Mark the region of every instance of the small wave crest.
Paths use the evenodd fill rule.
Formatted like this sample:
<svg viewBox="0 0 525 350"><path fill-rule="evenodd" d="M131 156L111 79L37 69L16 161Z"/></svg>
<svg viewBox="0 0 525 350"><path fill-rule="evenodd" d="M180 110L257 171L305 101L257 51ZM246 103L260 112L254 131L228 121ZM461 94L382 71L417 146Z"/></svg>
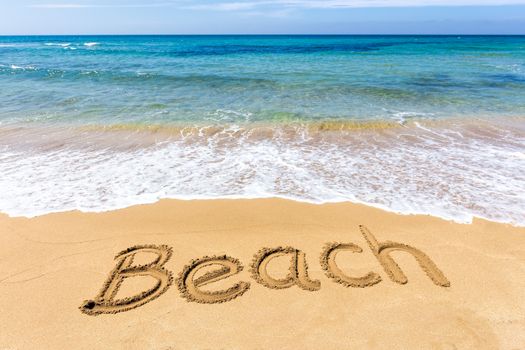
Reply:
<svg viewBox="0 0 525 350"><path fill-rule="evenodd" d="M222 123L199 125L177 125L129 123L121 123L102 125L97 124L82 126L80 129L90 131L109 131L151 132L168 135L194 135L207 137L222 133L231 130L235 130L243 134L256 134L260 132L269 135L303 134L307 132L311 134L321 133L333 131L340 132L348 131L379 130L384 130L403 127L395 121L383 120L365 120L361 121L343 120L326 120L324 121L314 122L310 121L300 122L275 123L271 124L263 123ZM226 121L229 119L227 114L221 113L221 118L208 118L209 120L218 121ZM238 118L239 112L234 115ZM429 120L427 123L433 123Z"/></svg>
<svg viewBox="0 0 525 350"><path fill-rule="evenodd" d="M517 196L525 187L525 130L508 125L479 122L460 123L456 121L435 123L422 120L412 124L387 123L388 127L346 127L347 123L300 125L264 125L256 126L224 125L175 127L125 125L72 128L3 126L0 130L0 146L9 151L0 153L0 188L4 189L0 201L0 210L13 215L33 216L55 211L74 210L99 211L152 202L162 198L190 199L279 197L315 203L349 201L362 203L405 214L427 214L467 223L475 216L525 226L525 218L521 209L525 206L525 198ZM46 139L36 136L46 134Z"/></svg>
<svg viewBox="0 0 525 350"><path fill-rule="evenodd" d="M63 47L67 47L71 45L71 43L44 43L45 46L54 46Z"/></svg>
<svg viewBox="0 0 525 350"><path fill-rule="evenodd" d="M32 66L19 66L14 64L6 65L0 64L0 67L8 68L12 70L36 70L36 67Z"/></svg>

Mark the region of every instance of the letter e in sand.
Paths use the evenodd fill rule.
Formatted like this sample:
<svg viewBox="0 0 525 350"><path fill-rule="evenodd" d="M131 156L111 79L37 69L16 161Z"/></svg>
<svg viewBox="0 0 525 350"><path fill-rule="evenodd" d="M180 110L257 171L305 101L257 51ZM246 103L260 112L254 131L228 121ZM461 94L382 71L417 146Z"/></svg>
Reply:
<svg viewBox="0 0 525 350"><path fill-rule="evenodd" d="M242 281L225 290L215 291L204 291L200 287L225 279L239 273L244 268L238 260L225 255L221 256L205 257L191 261L189 265L185 266L178 279L178 287L183 297L190 301L209 304L226 302L238 297L245 293L250 287L250 283ZM198 271L215 265L221 267L196 278Z"/></svg>

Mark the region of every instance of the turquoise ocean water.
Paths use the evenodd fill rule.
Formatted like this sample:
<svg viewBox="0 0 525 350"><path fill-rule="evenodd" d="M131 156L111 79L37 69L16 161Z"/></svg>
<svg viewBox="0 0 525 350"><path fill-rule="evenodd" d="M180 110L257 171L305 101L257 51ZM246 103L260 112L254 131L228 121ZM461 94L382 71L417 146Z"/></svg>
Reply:
<svg viewBox="0 0 525 350"><path fill-rule="evenodd" d="M0 37L0 211L15 215L33 215L72 209L96 211L155 201L160 198L246 198L281 197L318 203L344 201L360 202L403 213L431 214L463 222L477 216L524 226L525 220L525 36L69 36L33 37Z"/></svg>

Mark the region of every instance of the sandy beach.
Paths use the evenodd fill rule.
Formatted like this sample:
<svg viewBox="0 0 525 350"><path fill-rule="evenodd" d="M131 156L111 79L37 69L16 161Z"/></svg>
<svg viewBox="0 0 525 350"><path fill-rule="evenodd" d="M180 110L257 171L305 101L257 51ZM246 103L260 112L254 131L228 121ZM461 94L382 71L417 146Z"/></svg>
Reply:
<svg viewBox="0 0 525 350"><path fill-rule="evenodd" d="M481 220L468 224L459 224L428 216L403 216L356 204L346 203L315 205L276 199L195 201L163 200L154 204L101 213L70 212L46 215L30 219L0 215L0 349L350 349L525 349L525 229ZM406 275L407 283L394 271L396 266ZM100 299L105 287L105 299ZM374 252L374 244L381 248Z"/></svg>

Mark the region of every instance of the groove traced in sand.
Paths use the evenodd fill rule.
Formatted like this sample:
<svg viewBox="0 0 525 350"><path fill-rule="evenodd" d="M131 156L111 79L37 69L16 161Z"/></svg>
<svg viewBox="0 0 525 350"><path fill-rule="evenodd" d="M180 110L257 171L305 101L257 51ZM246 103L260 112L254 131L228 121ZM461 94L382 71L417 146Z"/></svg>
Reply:
<svg viewBox="0 0 525 350"><path fill-rule="evenodd" d="M269 288L276 289L282 289L289 288L296 285L305 290L316 291L320 289L320 281L316 280L311 280L308 275L308 267L305 256L303 252L292 247L265 248L261 249L255 254L251 264L251 273L253 278L259 283ZM284 255L290 255L290 261L289 274L283 279L275 279L268 274L267 270L267 266L273 259Z"/></svg>
<svg viewBox="0 0 525 350"><path fill-rule="evenodd" d="M418 249L405 244L390 241L378 242L372 233L363 225L359 225L360 230L367 242L370 248L392 281L401 284L405 284L409 281L406 276L396 262L391 258L390 253L394 251L403 251L412 254L420 266L427 275L436 285L444 287L450 287L450 282L428 256Z"/></svg>
<svg viewBox="0 0 525 350"><path fill-rule="evenodd" d="M145 304L163 294L172 283L172 274L163 267L172 255L172 249L165 245L140 245L126 249L115 256L117 262L96 298L92 300L86 300L80 307L81 312L91 315L127 311ZM178 276L177 283L180 293L187 301L207 304L222 303L232 300L244 294L251 287L249 282L241 281L224 290L207 291L201 287L220 281L240 273L244 269L240 261L227 255L220 256L207 256L190 261ZM254 256L250 266L251 275L259 284L272 289L285 289L295 285L304 290L316 291L321 288L320 280L310 280L305 252L289 246L274 248L262 248ZM364 226L359 227L372 252L392 281L402 284L408 283L407 277L389 254L395 251L403 251L412 255L429 278L438 286L449 287L450 282L425 253L409 245L389 241L378 242L374 235ZM381 276L374 272L370 272L360 277L349 276L336 264L337 254L343 251L362 254L362 248L355 244L333 242L325 244L320 255L320 264L326 275L337 283L350 287L362 288L372 286L382 281ZM139 294L121 299L115 299L124 279L136 276L151 276L157 281L154 287ZM272 277L268 271L269 265L275 258L289 256L288 274L280 279ZM132 266L134 258L137 253L152 253L157 255L156 259L148 264ZM204 274L198 274L202 269Z"/></svg>
<svg viewBox="0 0 525 350"><path fill-rule="evenodd" d="M108 278L99 293L94 300L87 300L79 307L82 312L89 315L110 314L126 311L139 307L157 298L165 292L169 287L173 280L171 272L162 267L170 258L172 254L172 249L166 245L138 245L127 249L116 255L115 259L117 262L116 266L110 273ZM149 276L155 278L157 282L154 287L134 296L121 299L115 299L116 296L124 280L134 276ZM141 253L153 253L158 256L152 263L136 266L132 266L135 255Z"/></svg>
<svg viewBox="0 0 525 350"><path fill-rule="evenodd" d="M207 256L197 259L192 260L189 264L184 267L177 280L178 287L181 294L187 301L209 304L226 302L234 299L244 294L250 287L250 283L242 281L237 283L226 290L216 291L204 291L199 288L208 284L227 278L236 274L244 269L240 261L226 255L221 256ZM207 273L197 278L195 276L199 270L210 267L216 265L223 267Z"/></svg>
<svg viewBox="0 0 525 350"><path fill-rule="evenodd" d="M373 272L370 272L366 275L362 277L351 277L345 274L338 266L335 261L337 254L341 251L349 251L355 253L361 253L364 251L358 246L351 243L338 243L334 242L332 243L327 243L324 247L321 254L320 259L321 266L327 276L336 282L348 287L357 287L362 288L372 286L382 281L381 276Z"/></svg>

